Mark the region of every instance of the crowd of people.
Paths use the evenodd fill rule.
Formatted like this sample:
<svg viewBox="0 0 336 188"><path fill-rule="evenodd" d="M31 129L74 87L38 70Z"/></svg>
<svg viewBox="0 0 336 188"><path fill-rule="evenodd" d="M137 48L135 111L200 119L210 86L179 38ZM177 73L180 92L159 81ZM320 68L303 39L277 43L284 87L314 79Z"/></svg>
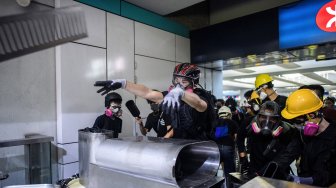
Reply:
<svg viewBox="0 0 336 188"><path fill-rule="evenodd" d="M205 90L199 85L200 69L195 65L188 63L181 63L174 68L172 82L166 91L158 91L141 84L136 84L124 79L119 79L104 81L97 81L94 86L101 87L97 92L107 94L105 98L106 113L96 119L94 127L116 131L115 138L121 131L121 96L114 91L122 89L147 100L152 110L144 126L141 118L135 118L142 134L145 135L153 129L158 137L201 140L211 140L217 143L220 153L221 166L224 170L226 178L232 172L240 171L241 175L247 179L262 176L304 184L320 186L328 186L336 182L336 155L335 148L336 130L335 125L336 111L334 107L335 99L331 97L324 98L324 88L320 85L308 85L302 86L288 96L279 95L274 88L272 77L268 74L261 74L256 77L255 87L245 93L246 103L243 107L239 107L235 98L229 98L225 101L221 99L215 99L211 93ZM295 161L297 165L297 171L293 172L290 166ZM240 166L235 165L235 157L239 158ZM239 152L235 154L236 147Z"/></svg>

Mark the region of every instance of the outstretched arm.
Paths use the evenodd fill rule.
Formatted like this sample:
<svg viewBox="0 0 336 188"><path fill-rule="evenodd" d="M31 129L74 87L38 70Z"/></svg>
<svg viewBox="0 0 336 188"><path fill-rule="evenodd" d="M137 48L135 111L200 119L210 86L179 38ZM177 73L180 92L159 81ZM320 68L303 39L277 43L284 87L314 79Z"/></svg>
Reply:
<svg viewBox="0 0 336 188"><path fill-rule="evenodd" d="M125 89L129 92L137 96L156 102L160 103L163 99L163 96L161 92L155 91L141 84L136 84L129 81L126 81L126 79L117 79L113 80L101 81L96 81L94 85L94 86L99 87L103 87L96 92L103 94L101 95L106 95L109 91L114 90L121 89L119 88Z"/></svg>
<svg viewBox="0 0 336 188"><path fill-rule="evenodd" d="M193 108L195 109L199 112L204 112L207 108L207 103L197 95L194 93L188 92L184 92L184 94L181 99Z"/></svg>
<svg viewBox="0 0 336 188"><path fill-rule="evenodd" d="M137 96L139 96L146 99L150 100L154 102L159 103L163 100L163 96L161 92L155 91L149 88L144 85L140 84L136 84L129 81L127 81L125 89L129 92Z"/></svg>

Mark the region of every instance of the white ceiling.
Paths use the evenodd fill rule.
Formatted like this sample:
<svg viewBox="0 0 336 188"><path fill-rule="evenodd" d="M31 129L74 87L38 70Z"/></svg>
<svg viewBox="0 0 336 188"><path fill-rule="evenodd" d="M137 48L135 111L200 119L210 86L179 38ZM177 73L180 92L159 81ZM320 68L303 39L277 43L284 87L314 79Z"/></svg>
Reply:
<svg viewBox="0 0 336 188"><path fill-rule="evenodd" d="M308 60L292 63L288 63L292 65L287 67L282 64L277 65L277 64L244 68L243 69L227 70L222 71L223 75L223 82L224 90L241 90L254 89L254 84L255 78L258 74L267 73L273 77L274 81L274 85L277 90L283 93L287 93L292 91L296 89L302 85L321 84L328 91L336 89L336 60L317 61L313 60Z"/></svg>
<svg viewBox="0 0 336 188"><path fill-rule="evenodd" d="M124 0L126 1L133 4L138 6L156 13L162 15L166 15L171 13L182 9L193 5L203 1L205 0L139 0Z"/></svg>
<svg viewBox="0 0 336 188"><path fill-rule="evenodd" d="M292 91L302 85L316 84L320 84L324 86L326 90L336 90L336 60L320 61L308 60L293 63L258 66L232 70L226 70L222 71L224 77L223 82L224 90L229 92L233 90L242 90L253 89L255 77L259 74L264 73L268 73L273 77L275 88L279 91L284 93ZM125 0L125 1L161 15L166 15L204 1L205 0L164 0L160 1L154 0ZM214 62L207 63L202 66L212 68L217 67L224 67L221 61ZM265 9L272 7L274 7L269 0L261 0L266 3L265 5ZM253 0L247 5L248 9L253 9L253 2L262 2L259 0ZM233 8L229 6L223 8L224 15ZM238 1L236 6L242 7L248 2L244 1L242 1L240 5ZM223 2L219 0L215 1L211 3L219 3L223 4ZM286 0L284 3L293 2L297 0ZM328 72L320 72L322 71L330 71ZM244 12L243 10L238 12ZM239 13L239 15L244 13Z"/></svg>

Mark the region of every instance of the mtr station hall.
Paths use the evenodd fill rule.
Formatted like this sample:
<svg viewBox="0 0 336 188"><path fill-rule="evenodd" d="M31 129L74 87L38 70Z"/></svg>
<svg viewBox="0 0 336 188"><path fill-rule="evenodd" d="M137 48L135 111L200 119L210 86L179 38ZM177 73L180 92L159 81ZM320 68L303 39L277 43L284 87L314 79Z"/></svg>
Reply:
<svg viewBox="0 0 336 188"><path fill-rule="evenodd" d="M239 188L293 188L336 187L336 1L331 0L104 0L0 0L0 188Z"/></svg>

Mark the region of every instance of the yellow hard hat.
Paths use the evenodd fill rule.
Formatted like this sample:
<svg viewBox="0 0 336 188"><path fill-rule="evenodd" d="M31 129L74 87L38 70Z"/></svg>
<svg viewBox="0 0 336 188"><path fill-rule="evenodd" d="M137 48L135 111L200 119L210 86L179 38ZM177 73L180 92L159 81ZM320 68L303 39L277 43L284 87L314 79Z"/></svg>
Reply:
<svg viewBox="0 0 336 188"><path fill-rule="evenodd" d="M260 86L272 81L273 81L272 77L268 74L259 74L256 78L255 83L255 87L257 90Z"/></svg>
<svg viewBox="0 0 336 188"><path fill-rule="evenodd" d="M259 99L259 96L256 91L253 91L251 95L250 100L255 99Z"/></svg>
<svg viewBox="0 0 336 188"><path fill-rule="evenodd" d="M315 92L309 89L299 89L289 95L286 101L286 107L282 110L281 114L284 118L288 119L292 119L299 116L314 112L320 109L323 105L323 103L316 94Z"/></svg>

